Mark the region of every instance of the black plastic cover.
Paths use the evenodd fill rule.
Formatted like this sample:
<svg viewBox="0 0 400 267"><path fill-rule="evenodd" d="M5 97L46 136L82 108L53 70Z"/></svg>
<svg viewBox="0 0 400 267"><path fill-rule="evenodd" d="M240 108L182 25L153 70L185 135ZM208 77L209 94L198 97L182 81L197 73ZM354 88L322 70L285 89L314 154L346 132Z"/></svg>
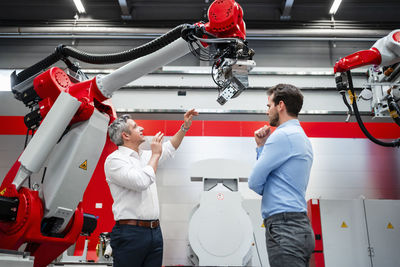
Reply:
<svg viewBox="0 0 400 267"><path fill-rule="evenodd" d="M0 221L10 222L16 220L19 202L18 198L12 197L12 198L0 196Z"/></svg>
<svg viewBox="0 0 400 267"><path fill-rule="evenodd" d="M97 219L99 218L93 215L84 213L84 220L82 229L81 234L82 235L90 235L96 229L97 225Z"/></svg>

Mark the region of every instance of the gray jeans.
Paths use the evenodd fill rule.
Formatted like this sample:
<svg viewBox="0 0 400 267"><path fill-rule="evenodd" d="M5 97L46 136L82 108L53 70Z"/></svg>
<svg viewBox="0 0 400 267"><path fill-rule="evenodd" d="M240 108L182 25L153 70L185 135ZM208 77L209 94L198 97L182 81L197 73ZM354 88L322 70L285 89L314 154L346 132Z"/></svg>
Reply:
<svg viewBox="0 0 400 267"><path fill-rule="evenodd" d="M314 234L307 216L306 213L296 212L288 212L286 213L281 213L273 215L264 220L264 224L266 228L266 240L269 262L271 267L305 267L309 266L309 260L315 246Z"/></svg>

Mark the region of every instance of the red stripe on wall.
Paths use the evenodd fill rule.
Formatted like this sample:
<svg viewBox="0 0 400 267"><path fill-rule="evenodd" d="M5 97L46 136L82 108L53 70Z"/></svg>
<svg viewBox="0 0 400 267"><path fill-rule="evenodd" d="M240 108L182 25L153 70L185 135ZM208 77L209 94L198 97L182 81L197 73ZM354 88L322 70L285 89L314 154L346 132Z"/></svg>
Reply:
<svg viewBox="0 0 400 267"><path fill-rule="evenodd" d="M216 136L239 137L253 137L254 131L268 123L261 121L193 121L190 131L187 134L187 136ZM301 124L304 130L309 137L320 138L366 138L360 129L357 123L333 122L302 122ZM144 128L144 134L150 136L155 134L160 131L165 133L166 136L171 136L175 134L184 121L166 120L136 120L136 123ZM0 116L0 135L26 135L27 129L24 124L22 116ZM381 139L395 139L400 137L400 127L394 123L365 123L366 127L374 137Z"/></svg>
<svg viewBox="0 0 400 267"><path fill-rule="evenodd" d="M357 123L333 122L302 122L301 124L304 130L309 137L334 138L366 138ZM363 123L367 129L375 138L384 139L394 139L400 137L400 127L394 123Z"/></svg>
<svg viewBox="0 0 400 267"><path fill-rule="evenodd" d="M0 135L26 135L27 131L27 128L24 123L24 117L22 116L0 116Z"/></svg>

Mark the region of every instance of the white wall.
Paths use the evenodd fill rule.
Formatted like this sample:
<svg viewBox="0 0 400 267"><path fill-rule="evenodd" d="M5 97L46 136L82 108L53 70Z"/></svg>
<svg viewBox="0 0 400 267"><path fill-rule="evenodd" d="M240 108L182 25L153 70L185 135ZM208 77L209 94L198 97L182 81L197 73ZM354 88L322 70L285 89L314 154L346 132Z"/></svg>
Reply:
<svg viewBox="0 0 400 267"><path fill-rule="evenodd" d="M400 167L398 163L400 159L400 150L388 148L379 147L366 139L351 139L311 138L314 151L314 162L306 198L352 199L362 197L377 199L400 199ZM255 147L253 138L235 137L186 137L175 157L159 169L157 181L161 211L161 219L165 245L163 265L190 265L187 255L187 233L190 214L193 208L198 202L202 189L202 184L197 182L190 182L190 164L196 161L211 158L221 158L239 160L251 164L255 164ZM245 199L255 199L259 198L255 193L249 190L246 183L240 183L239 189Z"/></svg>

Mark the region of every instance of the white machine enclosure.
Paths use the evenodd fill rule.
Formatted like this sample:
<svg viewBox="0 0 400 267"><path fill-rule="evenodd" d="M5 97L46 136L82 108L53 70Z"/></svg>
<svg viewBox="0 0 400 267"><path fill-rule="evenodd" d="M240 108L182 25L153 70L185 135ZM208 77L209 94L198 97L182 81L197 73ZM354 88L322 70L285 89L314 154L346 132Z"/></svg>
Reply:
<svg viewBox="0 0 400 267"><path fill-rule="evenodd" d="M368 233L370 245L370 252L373 267L381 267L400 266L400 255L399 251L400 243L400 200L377 200L367 199L364 200L366 221L367 221Z"/></svg>
<svg viewBox="0 0 400 267"><path fill-rule="evenodd" d="M239 178L245 181L251 170L251 166L243 162L234 160L222 159L208 159L196 162L191 165L191 173L192 181L203 181L204 191L201 195L199 205L195 207L190 219L188 234L190 248L194 254L190 258L193 263L200 266L245 266L251 263L253 246L254 246L253 230L253 226L249 216L242 206L242 195L238 190Z"/></svg>
<svg viewBox="0 0 400 267"><path fill-rule="evenodd" d="M367 267L372 265L368 255L368 242L366 225L362 199L350 200L330 200L320 199L320 206L321 222L322 232L324 253L325 267L334 266L348 267L361 266Z"/></svg>
<svg viewBox="0 0 400 267"><path fill-rule="evenodd" d="M106 140L109 117L95 110L89 120L74 125L55 147L50 155L46 173L44 179L42 190L45 207L45 218L55 217L64 219L63 223L60 227L59 232L64 229L73 215L78 204L82 199L85 190L91 178L96 167Z"/></svg>
<svg viewBox="0 0 400 267"><path fill-rule="evenodd" d="M242 206L242 198L240 192L222 191L214 190L216 191L207 191L202 194L199 207L192 215L189 225L189 238L190 246L196 254L199 260L199 266L246 266L251 259L251 254L253 242L253 227L250 219Z"/></svg>
<svg viewBox="0 0 400 267"><path fill-rule="evenodd" d="M324 252L325 267L332 267L336 266L347 267L360 266L383 267L390 267L399 266L400 256L398 249L400 245L400 200L375 200L371 199L341 200L330 200L320 199L321 222Z"/></svg>

